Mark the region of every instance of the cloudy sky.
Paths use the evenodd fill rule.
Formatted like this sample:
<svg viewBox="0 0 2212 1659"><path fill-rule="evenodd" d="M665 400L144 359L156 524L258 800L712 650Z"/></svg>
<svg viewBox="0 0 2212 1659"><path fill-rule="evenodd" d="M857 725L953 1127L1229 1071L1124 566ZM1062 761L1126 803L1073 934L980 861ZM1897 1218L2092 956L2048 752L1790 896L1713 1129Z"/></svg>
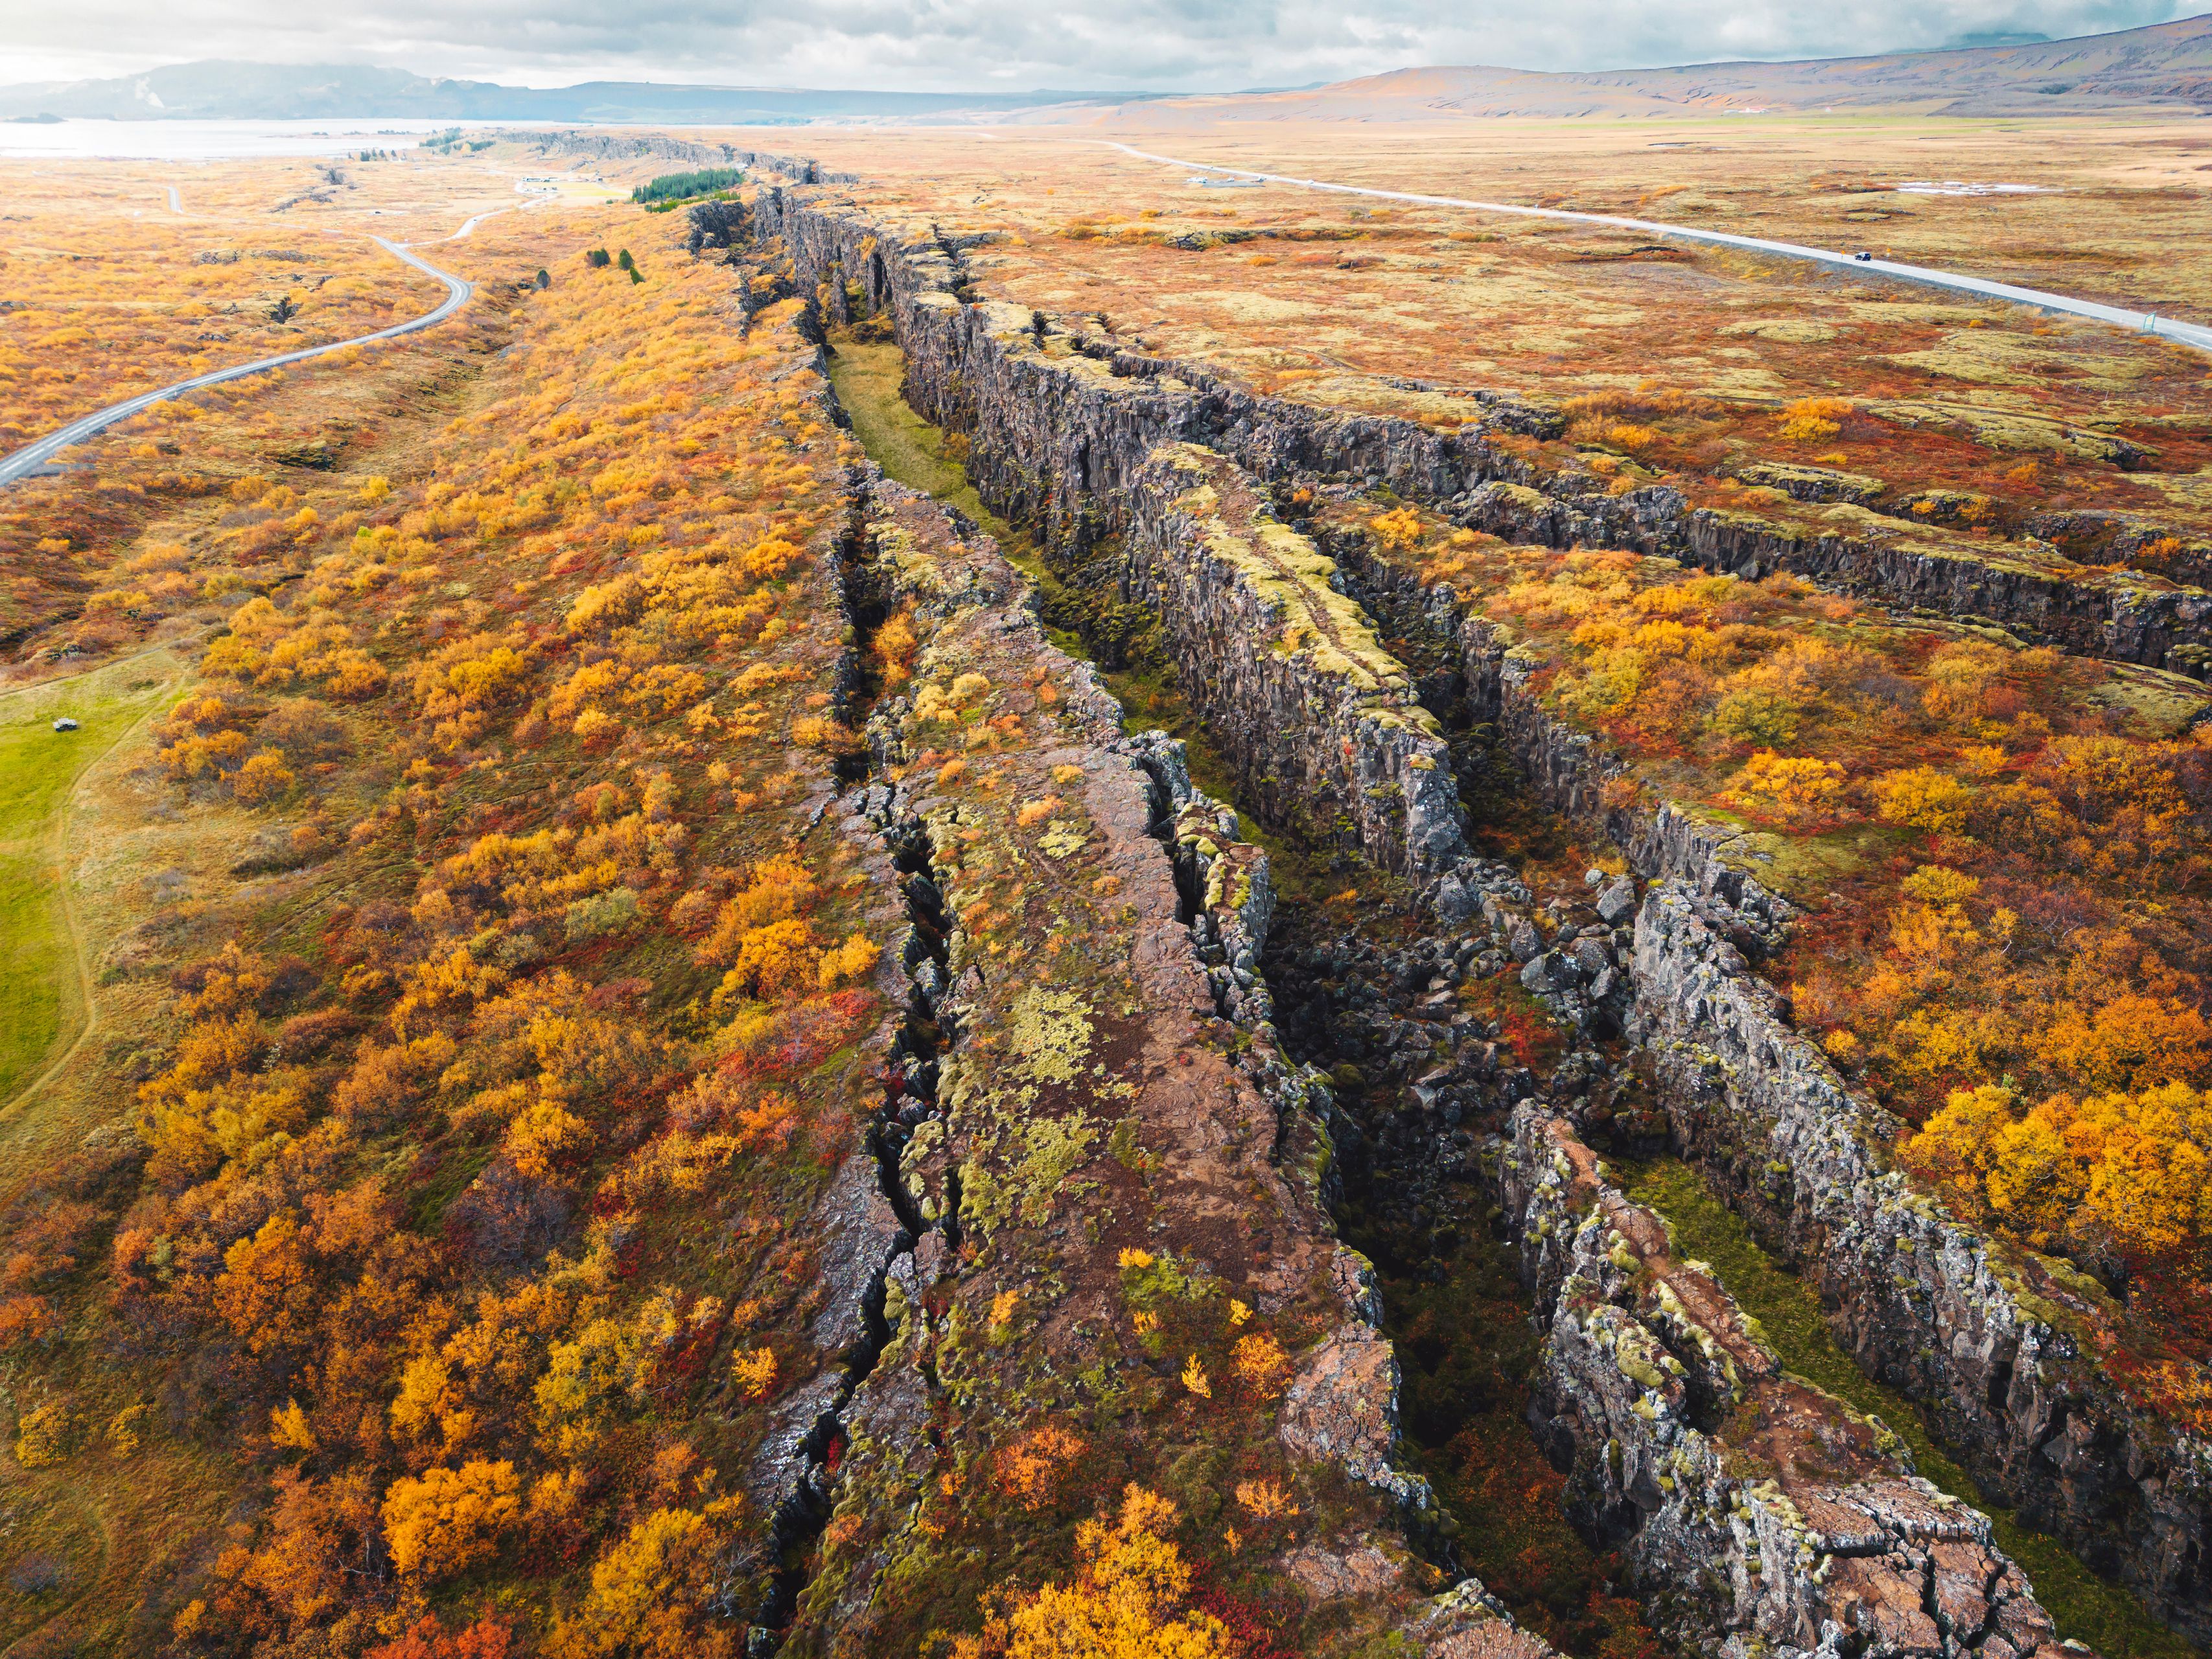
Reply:
<svg viewBox="0 0 2212 1659"><path fill-rule="evenodd" d="M548 87L594 78L766 86L953 90L1108 89L1217 90L1334 80L1417 64L1498 64L1540 69L1603 69L1747 58L1828 56L2095 33L2166 21L2204 9L2207 0L343 0L337 4L257 0L0 0L0 82L114 76L173 63L221 57L297 63L375 62L421 72Z"/></svg>

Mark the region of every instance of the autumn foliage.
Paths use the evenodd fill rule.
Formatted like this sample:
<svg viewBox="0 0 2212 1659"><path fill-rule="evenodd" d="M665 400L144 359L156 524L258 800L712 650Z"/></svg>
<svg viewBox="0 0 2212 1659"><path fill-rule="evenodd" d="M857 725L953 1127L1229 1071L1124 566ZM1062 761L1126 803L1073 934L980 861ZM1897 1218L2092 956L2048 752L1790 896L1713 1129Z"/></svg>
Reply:
<svg viewBox="0 0 2212 1659"><path fill-rule="evenodd" d="M810 1237L787 1233L860 1143L855 1121L874 1103L880 899L848 841L803 835L795 804L827 794L831 756L789 736L830 720L841 641L822 550L840 507L843 465L785 307L741 331L713 307L713 278L662 248L649 283L555 285L519 319L516 346L434 442L417 476L349 484L346 514L314 513L265 477L241 478L234 509L306 576L235 600L192 689L157 724L158 775L179 805L283 814L276 868L312 866L337 901L287 933L282 914L251 913L212 953L175 969L136 1093L138 1187L13 1234L0 1333L21 1353L55 1338L63 1263L98 1267L96 1342L127 1344L171 1383L176 1410L96 1440L95 1401L24 1419L21 1457L36 1465L187 1434L235 1459L260 1491L171 1632L180 1653L375 1652L384 1659L735 1654L767 1592L767 1516L736 1491L781 1385L843 1363L808 1338L823 1297ZM494 1617L463 1589L493 1572L521 1588Z"/></svg>
<svg viewBox="0 0 2212 1659"><path fill-rule="evenodd" d="M2203 939L2212 936L2212 746L2106 665L1938 625L1893 623L1782 574L1753 583L1619 553L1515 547L1439 526L1395 537L1393 556L1455 585L1543 650L1545 701L1632 757L1666 767L1669 793L1733 821L1786 854L1761 874L1811 908L1790 965L1796 1011L1837 1063L1909 1121L1899 1154L1965 1211L2039 1248L2069 1252L2133 1297L2212 1282L2212 1213L2204 1209L2208 1123L2198 1092L2212 1083ZM2162 1334L2212 1339L2212 1325L2183 1297Z"/></svg>

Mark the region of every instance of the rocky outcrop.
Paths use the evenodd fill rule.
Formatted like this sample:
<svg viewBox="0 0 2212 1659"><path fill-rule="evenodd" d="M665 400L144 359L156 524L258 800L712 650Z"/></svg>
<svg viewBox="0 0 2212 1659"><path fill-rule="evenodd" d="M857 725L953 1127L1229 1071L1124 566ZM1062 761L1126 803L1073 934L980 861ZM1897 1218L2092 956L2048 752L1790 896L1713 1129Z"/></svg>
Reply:
<svg viewBox="0 0 2212 1659"><path fill-rule="evenodd" d="M2128 1580L2165 1619L2201 1640L2212 1636L2212 1590L2204 1569L2212 1533L2212 1444L2130 1401L2087 1338L2091 1327L2112 1313L2096 1285L2065 1266L2004 1245L1949 1218L1887 1163L1895 1121L1844 1086L1812 1043L1790 1028L1783 996L1753 973L1714 923L1715 905L1677 882L1662 882L1648 891L1638 919L1635 963L1638 1024L1680 1146L1717 1176L1739 1210L1817 1286L1841 1340L1869 1372L1915 1399L1986 1490L2075 1547L2094 1567Z"/></svg>
<svg viewBox="0 0 2212 1659"><path fill-rule="evenodd" d="M1656 1053L1675 1138L1820 1286L1847 1342L1868 1369L1913 1395L1988 1488L2138 1589L2163 1617L2200 1636L2212 1630L2212 1592L2206 1581L2208 1448L2132 1405L2068 1328L2087 1307L2056 1273L1941 1217L1884 1164L1889 1120L1846 1091L1789 1023L1786 1005L1746 966L1787 931L1791 909L1747 868L1731 828L1640 801L1619 763L1545 714L1528 684L1536 666L1506 631L1462 612L1449 589L1425 589L1336 548L1346 585L1380 615L1389 638L1421 633L1434 648L1409 653L1431 708L1455 700L1461 720L1494 726L1547 805L1607 833L1653 888L1638 915L1631 974L1638 1031ZM1594 497L1543 495L1520 479L1483 481L1496 456L1480 439L1253 398L1000 303L968 303L962 238L897 234L849 208L771 191L757 209L763 230L780 234L832 306L888 312L907 350L911 401L972 441L970 471L986 499L1038 527L1060 558L1094 558L1112 535L1153 544L1139 515L1173 493L1146 479L1161 446L1195 441L1266 478L1352 471L1514 532L1689 553L1680 497L1660 489ZM1829 557L1839 580L1849 549L1763 544L1751 525L1706 520L1716 562ZM1399 867L1428 872L1441 906L1480 907L1455 860L1419 861L1407 851ZM2171 653L2174 630L2163 621L2109 636L2113 650ZM1193 689L1218 672L1267 685L1265 664L1233 664L1225 629ZM1250 711L1288 707L1270 692L1240 701L1250 745L1268 741ZM1234 609L1226 587L1209 578L1189 614ZM1140 568L1141 546L1103 556L1109 568ZM1919 580L1907 569L1869 580Z"/></svg>
<svg viewBox="0 0 2212 1659"><path fill-rule="evenodd" d="M1595 1155L1547 1110L1525 1104L1516 1110L1500 1164L1505 1210L1546 1336L1530 1415L1555 1462L1570 1468L1570 1502L1588 1530L1618 1541L1672 1641L1693 1650L1802 1655L2058 1659L2053 1626L2021 1574L1995 1546L1988 1518L1920 1480L1887 1427L1789 1375L1709 1273L1672 1258L1665 1224L1609 1185Z"/></svg>
<svg viewBox="0 0 2212 1659"><path fill-rule="evenodd" d="M2111 1310L2089 1280L1948 1218L1888 1164L1896 1120L1844 1085L1816 1048L1790 1026L1787 1000L1749 965L1786 935L1794 908L1760 883L1739 851L1740 830L1607 786L1628 772L1618 757L1546 712L1528 684L1538 661L1515 648L1510 631L1462 610L1449 586L1424 587L1347 537L1325 542L1393 639L1411 639L1426 691L1468 720L1489 726L1546 805L1607 836L1650 884L1635 919L1632 1030L1651 1056L1675 1144L1707 1169L1765 1238L1817 1285L1840 1339L1868 1371L1914 1399L1984 1488L2073 1547L2099 1570L2127 1579L2164 1618L2201 1638L2212 1629L2212 1588L2204 1565L2212 1540L2212 1444L2131 1402L2082 1335Z"/></svg>
<svg viewBox="0 0 2212 1659"><path fill-rule="evenodd" d="M1220 456L1191 445L1158 450L1131 481L1121 588L1123 599L1157 615L1184 692L1240 773L1240 797L1262 820L1301 826L1316 840L1352 839L1378 865L1419 883L1465 854L1454 771L1437 724L1416 697L1402 665L1381 645L1364 614L1329 585L1334 568L1304 537L1277 521L1241 473Z"/></svg>
<svg viewBox="0 0 2212 1659"><path fill-rule="evenodd" d="M983 499L1064 554L1074 553L1126 525L1126 489L1156 447L1176 441L1202 443L1268 483L1337 476L1424 502L1464 525L1518 540L1620 548L1749 574L1784 569L1890 603L1987 619L2029 638L2114 659L2197 673L2212 659L2212 593L2122 573L2097 572L2002 542L1939 544L1928 530L1838 500L1814 531L1743 513L1692 507L1679 490L1654 484L1614 495L1609 480L1573 467L1547 476L1489 434L1551 429L1523 403L1494 397L1474 424L1448 434L1396 417L1329 413L1291 399L1250 395L1195 366L1152 356L1108 333L998 300L974 300L964 256L987 237L889 222L847 199L813 198L781 186L764 191L756 210L761 234L781 239L836 319L886 314L908 357L908 397L931 422L969 437L969 473ZM804 164L787 157L787 177L804 177Z"/></svg>

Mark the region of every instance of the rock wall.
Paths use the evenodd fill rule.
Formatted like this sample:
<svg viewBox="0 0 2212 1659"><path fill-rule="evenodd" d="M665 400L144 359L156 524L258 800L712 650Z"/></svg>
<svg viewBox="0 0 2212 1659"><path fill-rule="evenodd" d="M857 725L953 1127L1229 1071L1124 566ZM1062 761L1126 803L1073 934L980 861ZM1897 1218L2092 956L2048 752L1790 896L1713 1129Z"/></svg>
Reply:
<svg viewBox="0 0 2212 1659"><path fill-rule="evenodd" d="M964 252L982 240L883 222L849 200L811 198L780 186L763 192L757 209L762 235L782 237L805 280L820 285L833 319L888 314L908 357L908 398L933 422L970 437L969 475L984 499L1012 520L1035 526L1048 548L1075 551L1126 524L1125 491L1152 449L1167 441L1200 442L1267 482L1340 475L1427 503L1463 525L1526 541L1623 548L1748 574L1785 569L1893 603L1987 618L2030 638L2115 659L2198 673L2212 658L2212 592L2128 574L2047 569L1989 542L1987 552L1946 550L1915 527L1844 502L1825 509L1836 529L1810 535L1745 514L1691 507L1678 490L1656 485L1611 495L1607 479L1575 470L1547 477L1488 439L1492 432L1558 434L1559 416L1508 398L1493 398L1477 425L1446 434L1401 418L1326 413L1291 400L1250 395L1193 366L1149 356L1102 332L1073 331L1042 313L994 300L971 302Z"/></svg>
<svg viewBox="0 0 2212 1659"><path fill-rule="evenodd" d="M1888 1428L1787 1374L1721 1286L1697 1265L1673 1260L1664 1223L1611 1187L1595 1156L1550 1112L1529 1103L1516 1109L1499 1163L1505 1211L1546 1336L1530 1418L1555 1462L1570 1468L1569 1503L1588 1530L1617 1540L1672 1642L1705 1652L1884 1656L1883 1659L2059 1658L2051 1622L2018 1569L1996 1547L1988 1518L1918 1479Z"/></svg>
<svg viewBox="0 0 2212 1659"><path fill-rule="evenodd" d="M1240 773L1240 799L1264 821L1299 824L1321 840L1350 835L1379 866L1420 883L1466 855L1452 761L1433 717L1420 706L1402 665L1381 645L1364 614L1329 585L1334 568L1305 538L1276 520L1237 469L1213 453L1187 444L1158 449L1131 481L1121 585L1123 600L1158 614L1184 693Z"/></svg>
<svg viewBox="0 0 2212 1659"><path fill-rule="evenodd" d="M1754 576L1781 569L1895 604L1925 608L1952 617L1988 617L2027 636L2061 644L2076 653L2203 675L2212 641L2212 592L2123 573L2077 568L2063 574L2005 556L1997 542L1985 557L1951 553L1865 525L1865 510L1844 506L1830 511L1852 528L1816 536L1791 536L1755 518L1703 508L1690 514L1683 544L1666 549L1707 568Z"/></svg>
<svg viewBox="0 0 2212 1659"><path fill-rule="evenodd" d="M2086 1278L1948 1219L1888 1164L1896 1120L1843 1085L1815 1046L1792 1028L1786 999L1749 966L1786 934L1793 907L1763 886L1735 853L1736 830L1667 804L1654 812L1605 788L1626 768L1598 743L1550 716L1528 686L1533 661L1513 650L1509 631L1461 611L1449 588L1425 588L1346 540L1328 544L1391 635L1426 639L1431 659L1457 658L1447 691L1472 720L1489 724L1547 805L1606 834L1649 884L1635 922L1632 1030L1650 1054L1677 1146L1707 1169L1763 1237L1817 1285L1839 1338L1867 1371L1915 1399L1986 1490L2067 1541L2097 1569L2129 1581L2164 1618L2201 1640L2212 1635L2212 1588L2204 1565L2212 1540L2212 1445L2128 1401L2081 1335L2111 1305Z"/></svg>
<svg viewBox="0 0 2212 1659"><path fill-rule="evenodd" d="M2096 1569L2127 1579L2163 1617L2198 1640L2212 1639L2212 1589L2204 1570L2212 1530L2212 1444L2131 1402L2100 1361L2088 1331L2112 1311L2095 1285L2064 1265L2009 1247L1949 1219L1887 1163L1895 1121L1845 1088L1813 1044L1790 1028L1783 997L1756 975L1679 883L1653 887L1638 918L1635 965L1640 1034L1654 1057L1677 1140L1717 1176L1749 1220L1817 1285L1840 1339L1869 1372L1913 1397L1986 1489L2072 1546Z"/></svg>

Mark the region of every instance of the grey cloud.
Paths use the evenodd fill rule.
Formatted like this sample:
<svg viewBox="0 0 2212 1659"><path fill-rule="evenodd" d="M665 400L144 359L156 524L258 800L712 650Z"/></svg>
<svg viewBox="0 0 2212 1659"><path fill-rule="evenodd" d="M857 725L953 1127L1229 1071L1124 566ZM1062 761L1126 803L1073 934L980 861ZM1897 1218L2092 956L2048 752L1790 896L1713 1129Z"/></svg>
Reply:
<svg viewBox="0 0 2212 1659"><path fill-rule="evenodd" d="M1688 0L1657 5L1615 0L1374 0L1348 6L1301 0L813 0L805 5L726 0L359 0L321 7L278 0L0 0L0 36L10 43L0 81L125 73L167 63L219 57L295 62L373 61L426 73L553 86L590 78L934 91L1055 88L1206 90L1344 79L1416 64L1480 64L1554 70L1590 70L1752 58L1855 55L2012 35L2059 37L2163 22L2191 9L2168 0L1867 0L1855 6Z"/></svg>

